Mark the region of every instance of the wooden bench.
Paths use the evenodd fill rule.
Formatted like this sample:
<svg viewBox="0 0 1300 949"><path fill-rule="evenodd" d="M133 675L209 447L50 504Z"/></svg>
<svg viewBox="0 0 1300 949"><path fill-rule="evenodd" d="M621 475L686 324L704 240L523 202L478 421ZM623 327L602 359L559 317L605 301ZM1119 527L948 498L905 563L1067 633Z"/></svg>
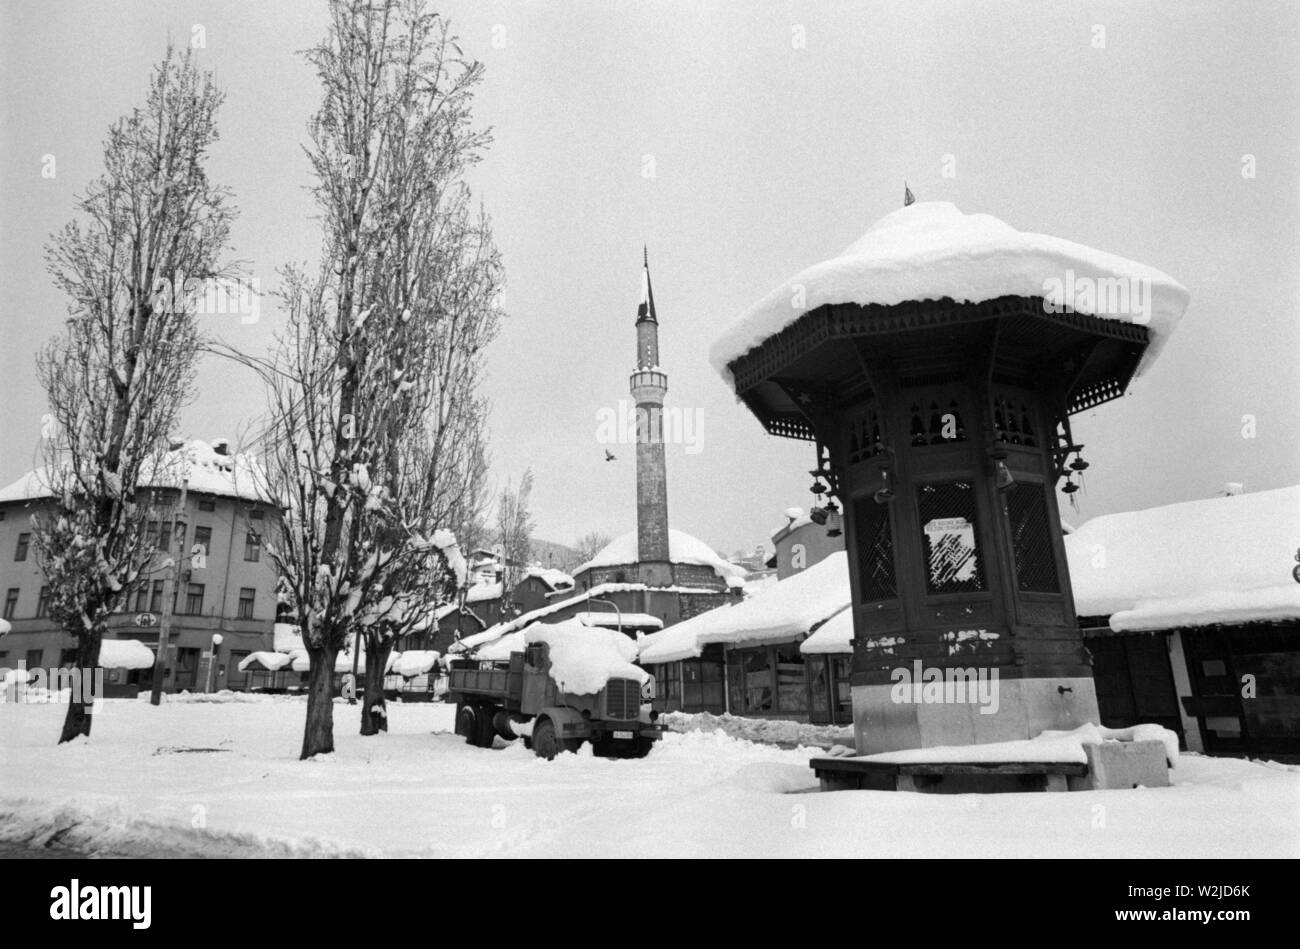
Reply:
<svg viewBox="0 0 1300 949"><path fill-rule="evenodd" d="M853 757L813 758L810 763L824 791L859 789L913 791L937 793L977 793L1029 791L1067 791L1069 777L1081 777L1089 773L1087 764L1072 762L889 762Z"/></svg>

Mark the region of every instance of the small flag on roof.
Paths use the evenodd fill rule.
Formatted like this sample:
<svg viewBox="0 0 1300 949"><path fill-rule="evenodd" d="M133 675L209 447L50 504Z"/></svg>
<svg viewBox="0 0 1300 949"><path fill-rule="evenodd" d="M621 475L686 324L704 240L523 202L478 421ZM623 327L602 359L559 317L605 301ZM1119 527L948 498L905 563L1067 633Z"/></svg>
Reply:
<svg viewBox="0 0 1300 949"><path fill-rule="evenodd" d="M914 204L916 199L905 181L904 207Z"/></svg>

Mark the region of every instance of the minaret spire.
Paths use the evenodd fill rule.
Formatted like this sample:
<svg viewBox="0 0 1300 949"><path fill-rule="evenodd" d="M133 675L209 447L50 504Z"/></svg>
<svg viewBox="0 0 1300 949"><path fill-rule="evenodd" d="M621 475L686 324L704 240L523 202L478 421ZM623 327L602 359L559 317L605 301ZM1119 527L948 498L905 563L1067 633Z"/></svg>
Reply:
<svg viewBox="0 0 1300 949"><path fill-rule="evenodd" d="M630 389L636 408L638 436L636 461L637 491L638 560L643 563L669 563L669 552L666 471L662 415L668 380L659 365L658 328L648 265L648 249L643 245L642 293L637 312L636 327L637 348L635 368L630 377Z"/></svg>

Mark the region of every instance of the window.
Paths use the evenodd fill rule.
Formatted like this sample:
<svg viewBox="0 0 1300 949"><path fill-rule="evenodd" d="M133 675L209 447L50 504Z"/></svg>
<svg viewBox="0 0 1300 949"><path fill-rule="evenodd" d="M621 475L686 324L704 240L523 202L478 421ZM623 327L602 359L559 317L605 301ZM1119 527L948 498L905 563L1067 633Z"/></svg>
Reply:
<svg viewBox="0 0 1300 949"><path fill-rule="evenodd" d="M1018 482L1012 485L1006 496L1006 509L1010 524L1018 587L1022 592L1059 593L1057 570L1050 530L1044 486L1026 482Z"/></svg>
<svg viewBox="0 0 1300 949"><path fill-rule="evenodd" d="M152 582L149 612L157 614L161 612L163 603L163 596L164 582L159 579Z"/></svg>
<svg viewBox="0 0 1300 949"><path fill-rule="evenodd" d="M215 512L215 501L208 499L200 499L198 502L198 510L201 512Z"/></svg>
<svg viewBox="0 0 1300 949"><path fill-rule="evenodd" d="M772 671L769 664L768 650L764 647L756 649L744 650L742 664L744 680L744 711L748 713L773 711Z"/></svg>
<svg viewBox="0 0 1300 949"><path fill-rule="evenodd" d="M38 668L42 665L43 657L43 649L31 649L26 651L25 662L28 669Z"/></svg>
<svg viewBox="0 0 1300 949"><path fill-rule="evenodd" d="M959 405L955 399L942 396L918 400L910 404L909 440L912 447L922 447L967 441L967 435Z"/></svg>
<svg viewBox="0 0 1300 949"><path fill-rule="evenodd" d="M18 534L15 556L15 561L27 561L31 534L28 532Z"/></svg>
<svg viewBox="0 0 1300 949"><path fill-rule="evenodd" d="M173 528L173 549L175 553L182 555L186 552L186 544L187 526L185 522L181 521L175 521Z"/></svg>
<svg viewBox="0 0 1300 949"><path fill-rule="evenodd" d="M59 668L70 668L76 666L77 656L77 648L65 648L61 650L59 664Z"/></svg>
<svg viewBox="0 0 1300 949"><path fill-rule="evenodd" d="M254 509L250 511L248 516L250 520L264 520L264 510L259 508L260 509Z"/></svg>
<svg viewBox="0 0 1300 949"><path fill-rule="evenodd" d="M804 660L797 643L774 647L777 695L777 706L780 712L802 713L807 711L807 693L805 685Z"/></svg>
<svg viewBox="0 0 1300 949"><path fill-rule="evenodd" d="M48 616L50 589L48 584L40 588L36 613L36 618L42 618Z"/></svg>
<svg viewBox="0 0 1300 949"><path fill-rule="evenodd" d="M187 587L185 606L185 613L191 615L201 615L203 610L204 588L204 584L189 583Z"/></svg>
<svg viewBox="0 0 1300 949"><path fill-rule="evenodd" d="M255 588L240 588L239 597L237 618L242 619L253 619L255 596Z"/></svg>
<svg viewBox="0 0 1300 949"><path fill-rule="evenodd" d="M261 544L260 535L256 532L251 530L246 533L246 540L244 556L244 560L250 562L258 562L260 559L260 548Z"/></svg>
<svg viewBox="0 0 1300 949"><path fill-rule="evenodd" d="M159 523L155 520L151 520L147 522L144 537L144 544L148 547L157 547L159 538Z"/></svg>
<svg viewBox="0 0 1300 949"><path fill-rule="evenodd" d="M665 663L657 666L655 672L656 698L665 702L670 702L682 699L681 690L680 663Z"/></svg>
<svg viewBox="0 0 1300 949"><path fill-rule="evenodd" d="M9 588L7 592L2 616L6 619L12 619L15 613L19 596L20 588Z"/></svg>
<svg viewBox="0 0 1300 949"><path fill-rule="evenodd" d="M890 505L879 503L872 496L855 501L855 515L859 573L864 603L897 597L897 589L890 518Z"/></svg>
<svg viewBox="0 0 1300 949"><path fill-rule="evenodd" d="M986 587L978 545L973 483L964 481L917 486L918 514L923 536L927 591L932 594L947 594L983 591Z"/></svg>
<svg viewBox="0 0 1300 949"><path fill-rule="evenodd" d="M195 528L194 541L194 545L202 547L204 557L209 556L211 549L212 528L207 526L200 526Z"/></svg>
<svg viewBox="0 0 1300 949"><path fill-rule="evenodd" d="M1028 402L1009 394L999 394L993 399L995 436L999 442L1036 448L1037 442L1032 408Z"/></svg>

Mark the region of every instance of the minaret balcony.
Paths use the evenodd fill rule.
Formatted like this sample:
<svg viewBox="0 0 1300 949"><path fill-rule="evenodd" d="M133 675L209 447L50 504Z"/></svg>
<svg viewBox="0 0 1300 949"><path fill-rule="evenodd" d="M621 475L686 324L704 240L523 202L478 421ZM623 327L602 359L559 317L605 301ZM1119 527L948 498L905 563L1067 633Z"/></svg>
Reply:
<svg viewBox="0 0 1300 949"><path fill-rule="evenodd" d="M662 402L667 390L667 378L666 373L655 369L638 369L630 374L630 390L635 402L639 404L645 402Z"/></svg>

